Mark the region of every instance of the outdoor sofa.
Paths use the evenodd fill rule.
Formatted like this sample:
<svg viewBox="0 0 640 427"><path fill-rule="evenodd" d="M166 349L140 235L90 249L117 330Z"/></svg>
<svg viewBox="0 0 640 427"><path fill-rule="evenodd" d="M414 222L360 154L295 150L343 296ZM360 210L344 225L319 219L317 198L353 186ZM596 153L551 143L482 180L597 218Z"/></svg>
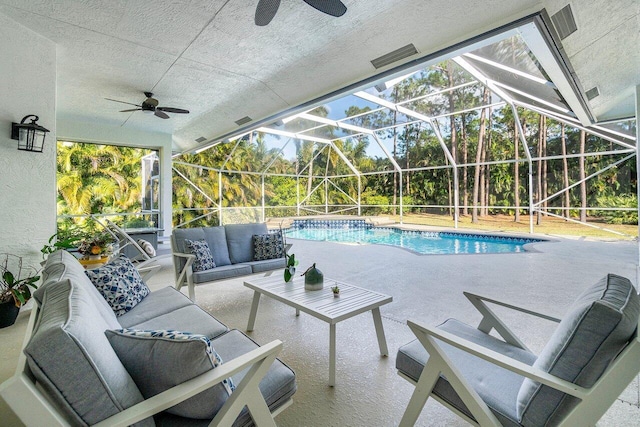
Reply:
<svg viewBox="0 0 640 427"><path fill-rule="evenodd" d="M16 375L0 385L0 395L27 426L71 426L97 425L176 426L235 425L275 425L272 417L288 406L296 389L295 373L275 357L283 345L278 339L261 347L238 330L231 330L171 286L150 292L127 257L116 259L111 266L91 273L91 280L77 259L65 250L49 255L42 274L44 282L34 294L37 304L33 309L25 340L24 354L20 359ZM105 289L120 289L105 295Z"/></svg>
<svg viewBox="0 0 640 427"><path fill-rule="evenodd" d="M269 233L266 223L249 223L245 224L230 224L222 226L174 229L171 237L171 241L176 281L176 289L180 290L186 283L190 299L195 300L195 286L209 282L282 269L286 266L285 247L281 230Z"/></svg>

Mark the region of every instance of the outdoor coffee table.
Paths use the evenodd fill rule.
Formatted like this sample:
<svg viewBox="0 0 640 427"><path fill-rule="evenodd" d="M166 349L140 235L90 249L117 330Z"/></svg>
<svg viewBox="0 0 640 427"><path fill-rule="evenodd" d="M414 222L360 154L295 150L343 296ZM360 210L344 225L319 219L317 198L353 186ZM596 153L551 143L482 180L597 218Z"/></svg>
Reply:
<svg viewBox="0 0 640 427"><path fill-rule="evenodd" d="M260 299L262 294L295 308L297 316L302 311L328 323L330 327L329 366L329 386L335 386L336 344L336 324L341 321L371 310L376 331L380 353L384 356L388 356L388 351L379 307L392 301L392 297L390 296L324 277L324 289L315 291L308 291L304 289L304 277L295 277L292 282L286 283L281 277L269 276L244 281L245 286L255 291L247 327L247 331L253 331ZM334 297L330 287L337 283L340 289L339 297Z"/></svg>

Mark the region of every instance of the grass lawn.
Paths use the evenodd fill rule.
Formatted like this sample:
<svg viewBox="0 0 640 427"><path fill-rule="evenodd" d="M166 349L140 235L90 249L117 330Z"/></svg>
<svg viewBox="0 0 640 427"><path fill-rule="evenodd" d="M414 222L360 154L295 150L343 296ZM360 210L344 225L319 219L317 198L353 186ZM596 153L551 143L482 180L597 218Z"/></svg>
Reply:
<svg viewBox="0 0 640 427"><path fill-rule="evenodd" d="M596 238L629 240L638 236L638 225L607 224L602 222L595 218L588 218L587 223L592 225L622 233L622 235L600 229L555 218L543 217L541 223L537 225L534 217L534 233L567 236L580 236ZM505 232L529 233L529 215L520 215L520 222L514 222L514 217L505 215L492 215L479 218L479 222L474 225L471 221L471 215L465 216L461 215L459 219L459 228L482 230L497 230ZM403 215L403 223L408 224L416 224L443 227L454 227L454 222L452 217L434 214L412 214ZM389 217L397 222L401 221L398 215L389 215Z"/></svg>

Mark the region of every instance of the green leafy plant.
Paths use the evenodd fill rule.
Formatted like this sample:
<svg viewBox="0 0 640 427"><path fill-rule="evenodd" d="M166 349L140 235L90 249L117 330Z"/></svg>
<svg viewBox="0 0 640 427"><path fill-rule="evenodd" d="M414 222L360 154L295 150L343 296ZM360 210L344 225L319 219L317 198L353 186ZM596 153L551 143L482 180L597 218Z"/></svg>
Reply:
<svg viewBox="0 0 640 427"><path fill-rule="evenodd" d="M298 264L298 260L295 259L295 254L285 254L286 260L287 258L287 263L284 272L284 278L285 282L287 282L291 281L293 276L294 276L296 268L295 268Z"/></svg>
<svg viewBox="0 0 640 427"><path fill-rule="evenodd" d="M339 294L340 290L339 286L337 284L331 288L332 292L335 294Z"/></svg>
<svg viewBox="0 0 640 427"><path fill-rule="evenodd" d="M41 278L37 274L37 269L30 267L23 267L22 262L22 258L11 254L4 254L0 256L0 303L5 303L13 300L16 306L19 307L26 303L31 297L31 288L37 289L36 282Z"/></svg>
<svg viewBox="0 0 640 427"><path fill-rule="evenodd" d="M70 249L75 247L74 243L77 239L71 237L61 240L58 239L58 233L55 233L49 238L48 243L44 245L40 251L42 254L44 259L50 254L60 249Z"/></svg>
<svg viewBox="0 0 640 427"><path fill-rule="evenodd" d="M100 255L108 253L111 248L111 244L115 242L114 237L110 234L106 232L102 232L87 236L81 241L78 247L78 251L84 256L96 255Z"/></svg>

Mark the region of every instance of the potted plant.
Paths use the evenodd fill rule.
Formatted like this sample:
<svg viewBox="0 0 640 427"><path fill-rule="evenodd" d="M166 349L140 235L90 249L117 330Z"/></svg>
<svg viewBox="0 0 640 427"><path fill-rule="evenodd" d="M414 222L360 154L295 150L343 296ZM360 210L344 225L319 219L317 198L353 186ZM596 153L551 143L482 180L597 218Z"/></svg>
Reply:
<svg viewBox="0 0 640 427"><path fill-rule="evenodd" d="M31 297L31 288L37 289L36 282L41 278L37 274L37 269L30 267L23 267L22 258L11 254L2 254L0 257L0 329L14 324L19 312L20 307L26 303Z"/></svg>
<svg viewBox="0 0 640 427"><path fill-rule="evenodd" d="M284 279L287 283L291 281L295 273L296 269L295 267L298 265L298 261L295 258L295 254L291 254L291 255L285 253L285 256L287 260L287 263L284 272Z"/></svg>
<svg viewBox="0 0 640 427"><path fill-rule="evenodd" d="M76 239L69 237L65 239L60 240L57 232L49 238L48 243L43 246L40 250L42 254L44 260L50 254L60 249L71 249L75 247L74 244Z"/></svg>
<svg viewBox="0 0 640 427"><path fill-rule="evenodd" d="M340 290L338 285L336 283L336 285L331 288L331 289L333 293L334 297L339 297Z"/></svg>
<svg viewBox="0 0 640 427"><path fill-rule="evenodd" d="M81 240L78 247L78 251L84 259L98 260L109 255L112 247L112 243L116 240L108 232L103 232L87 236Z"/></svg>

